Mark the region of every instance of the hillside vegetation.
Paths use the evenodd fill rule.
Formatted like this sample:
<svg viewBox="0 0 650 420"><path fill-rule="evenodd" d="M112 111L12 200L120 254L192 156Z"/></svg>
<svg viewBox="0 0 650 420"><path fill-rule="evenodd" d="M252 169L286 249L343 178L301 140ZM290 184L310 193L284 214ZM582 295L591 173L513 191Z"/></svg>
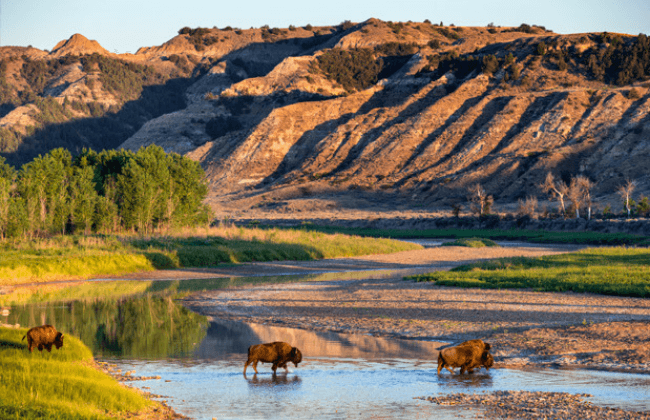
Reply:
<svg viewBox="0 0 650 420"><path fill-rule="evenodd" d="M549 172L568 185L578 174L593 182L593 197L619 202L612 193L628 180L636 181L636 194L650 194L644 157L648 154L650 43L646 35L599 33L559 35L541 26L523 24L517 27L462 27L424 22L389 22L372 19L360 23L344 22L336 26L273 28L181 28L178 35L163 45L141 49L135 54L113 55L77 34L50 52L26 48L1 49L0 71L0 151L14 166L62 145L75 153L98 144L135 150L152 143L200 162L209 180L208 204L222 216L247 211L285 213L328 210L338 205L346 208L373 207L377 202L413 207L413 203L446 209L466 199L469 186L479 183L496 202L514 203L528 197L549 198L540 186Z"/></svg>

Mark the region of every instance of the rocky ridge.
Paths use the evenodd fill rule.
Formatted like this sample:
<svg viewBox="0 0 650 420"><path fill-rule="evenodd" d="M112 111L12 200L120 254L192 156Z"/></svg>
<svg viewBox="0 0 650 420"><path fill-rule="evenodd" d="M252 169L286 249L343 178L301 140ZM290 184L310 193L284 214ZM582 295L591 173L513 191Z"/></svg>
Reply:
<svg viewBox="0 0 650 420"><path fill-rule="evenodd" d="M309 200L306 211L369 205L378 202L400 205L445 208L466 199L468 187L479 182L498 202L513 203L527 196L543 196L538 186L549 171L565 181L580 173L596 183L594 195L602 201L617 202L614 190L628 178L637 181L637 194L648 194L650 184L645 169L650 103L648 87L641 77L619 85L597 76L588 59L609 50L634 39L624 35L586 34L558 35L538 27L444 27L427 23L392 23L373 19L357 24L346 22L336 27L185 29L162 46L142 48L135 54L112 55L95 43L77 35L38 57L61 58L66 54L99 54L128 63L146 64L169 80L183 76L190 82L184 91L185 104L174 111L143 118L120 146L134 149L154 143L202 162L210 184L210 204L224 215L250 210L279 214L293 213ZM95 77L90 69L73 64L60 68L41 91L62 103L68 98L97 101L108 107L126 103L110 91L84 82ZM323 68L323 59L335 51L347 51L352 55L369 50L381 63L382 69L367 87L352 89ZM36 110L23 105L1 116L0 126L18 129L32 124ZM25 84L14 73L13 85ZM495 58L495 68L485 59Z"/></svg>

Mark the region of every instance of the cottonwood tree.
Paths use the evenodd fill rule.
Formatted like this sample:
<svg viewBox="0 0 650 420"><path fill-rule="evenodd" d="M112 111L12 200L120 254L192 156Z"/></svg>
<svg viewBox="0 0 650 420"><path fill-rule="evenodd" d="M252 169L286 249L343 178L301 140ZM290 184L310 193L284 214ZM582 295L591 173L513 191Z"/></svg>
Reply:
<svg viewBox="0 0 650 420"><path fill-rule="evenodd" d="M492 196L487 194L483 187L478 183L469 188L469 193L470 209L479 216L489 214L491 206L494 200Z"/></svg>
<svg viewBox="0 0 650 420"><path fill-rule="evenodd" d="M635 181L632 181L628 179L625 183L618 188L617 193L624 200L624 204L627 211L627 217L630 218L631 214L631 197L636 185Z"/></svg>
<svg viewBox="0 0 650 420"><path fill-rule="evenodd" d="M578 181L577 177L573 177L570 182L567 195L571 201L575 209L576 219L580 218L580 209L582 205L584 200L584 196L582 186Z"/></svg>
<svg viewBox="0 0 650 420"><path fill-rule="evenodd" d="M9 165L5 163L5 158L0 156L0 239L4 238L8 229L10 212L11 191L16 175L15 170Z"/></svg>
<svg viewBox="0 0 650 420"><path fill-rule="evenodd" d="M569 191L569 188L565 182L561 180L555 181L554 176L549 172L546 177L544 182L540 185L543 191L550 194L553 198L557 197L561 205L561 210L564 217L566 217L566 210L564 198L566 197Z"/></svg>
<svg viewBox="0 0 650 420"><path fill-rule="evenodd" d="M587 206L587 220L591 220L592 206L592 199L590 191L594 187L594 183L586 176L580 175L575 178L580 190L584 204Z"/></svg>

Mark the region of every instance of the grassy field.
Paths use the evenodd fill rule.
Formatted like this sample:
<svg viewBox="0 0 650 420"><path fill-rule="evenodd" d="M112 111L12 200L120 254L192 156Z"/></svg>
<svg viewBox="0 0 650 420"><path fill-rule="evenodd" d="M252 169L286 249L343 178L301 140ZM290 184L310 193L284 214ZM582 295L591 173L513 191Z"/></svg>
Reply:
<svg viewBox="0 0 650 420"><path fill-rule="evenodd" d="M346 228L312 225L306 224L303 229L310 231L329 233L339 233L351 235L370 237L400 239L419 239L423 238L434 239L457 238L455 239L477 237L495 240L516 241L523 241L537 243L578 244L587 245L629 245L650 246L650 239L646 236L621 233L575 232L559 232L528 230L469 229L372 229Z"/></svg>
<svg viewBox="0 0 650 420"><path fill-rule="evenodd" d="M32 282L43 282L67 279L81 279L105 275L117 275L159 269L169 269L185 267L207 267L225 263L237 263L257 261L304 260L386 253L422 248L421 246L388 239L372 239L342 234L328 234L297 229L291 230L224 227L198 231L180 232L174 235L149 237L131 236L63 236L46 239L0 242L0 286Z"/></svg>
<svg viewBox="0 0 650 420"><path fill-rule="evenodd" d="M466 287L505 289L510 288L532 289L538 291L566 292L564 291L585 292L612 295L642 297L650 297L650 249L613 247L609 248L588 249L573 253L535 258L509 258L466 265L450 270L409 277L417 281L431 281L440 285Z"/></svg>
<svg viewBox="0 0 650 420"><path fill-rule="evenodd" d="M0 328L0 419L92 419L125 418L131 413L140 412L155 404L135 391L120 385L115 379L93 367L91 351L77 339L69 335L64 336L64 346L60 349L53 348L51 353L35 351L30 354L26 348L26 341L20 341L28 329L14 329Z"/></svg>

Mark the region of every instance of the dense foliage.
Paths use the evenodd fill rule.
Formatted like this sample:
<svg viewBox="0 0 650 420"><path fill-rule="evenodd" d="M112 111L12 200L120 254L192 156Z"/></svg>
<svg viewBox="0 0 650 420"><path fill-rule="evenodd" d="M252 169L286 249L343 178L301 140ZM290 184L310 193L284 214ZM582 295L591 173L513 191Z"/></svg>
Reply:
<svg viewBox="0 0 650 420"><path fill-rule="evenodd" d="M601 41L608 42L607 48L592 48L585 54L584 61L592 76L597 80L620 85L625 85L640 80L646 80L650 75L650 41L646 35L641 34L637 37L624 40L618 37L612 37L605 33L601 35Z"/></svg>
<svg viewBox="0 0 650 420"><path fill-rule="evenodd" d="M123 229L149 232L154 228L203 223L208 221L208 209L201 203L207 193L203 171L198 163L176 154L166 154L160 147L153 145L136 152L111 150L98 153L87 149L74 158L66 149L56 149L25 164L17 174L0 156L0 237L20 237L44 234L97 231L102 232L113 232Z"/></svg>
<svg viewBox="0 0 650 420"><path fill-rule="evenodd" d="M365 89L375 84L379 79L388 77L404 65L412 55L418 52L419 48L417 44L391 42L376 46L374 49L364 48L356 48L347 50L336 48L328 50L317 58L317 66L312 66L312 71L320 72L328 78L337 82L349 92Z"/></svg>
<svg viewBox="0 0 650 420"><path fill-rule="evenodd" d="M362 90L374 85L377 81L377 77L381 69L381 61L377 59L373 51L367 48L358 48L347 50L339 48L333 48L320 55L317 60L319 69L328 78L334 80L349 91Z"/></svg>

